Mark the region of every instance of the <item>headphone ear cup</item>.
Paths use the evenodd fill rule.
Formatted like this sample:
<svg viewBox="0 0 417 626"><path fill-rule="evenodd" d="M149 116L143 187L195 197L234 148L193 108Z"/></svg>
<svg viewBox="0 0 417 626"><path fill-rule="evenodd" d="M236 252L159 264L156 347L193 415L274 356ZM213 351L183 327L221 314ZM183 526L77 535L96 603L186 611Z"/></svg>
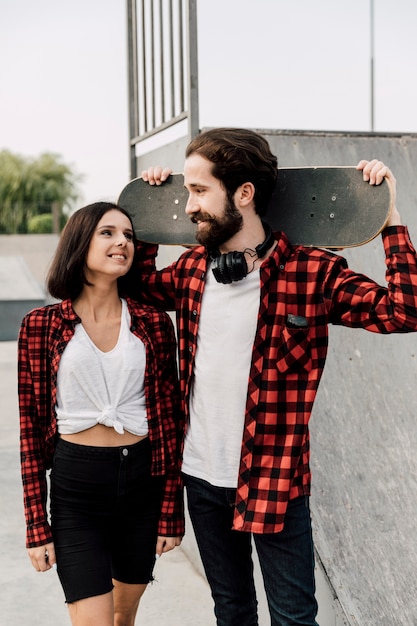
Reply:
<svg viewBox="0 0 417 626"><path fill-rule="evenodd" d="M239 281L246 277L248 272L248 268L244 252L232 252L221 254L218 248L213 250L209 250L209 254L212 260L212 270L215 277L216 281L225 284L229 284L233 282ZM274 242L274 235L269 225L263 222L265 233L265 240L254 249L259 259L263 258Z"/></svg>
<svg viewBox="0 0 417 626"><path fill-rule="evenodd" d="M225 260L226 255L222 254L213 259L213 263L212 270L214 275L217 282L225 284L228 284L232 282L228 274L226 265Z"/></svg>
<svg viewBox="0 0 417 626"><path fill-rule="evenodd" d="M248 269L244 253L240 252L231 252L226 255L226 264L231 281L239 281L243 279L247 274Z"/></svg>
<svg viewBox="0 0 417 626"><path fill-rule="evenodd" d="M247 264L243 252L228 252L230 253L220 255L214 258L212 270L217 282L228 284L241 280L247 275Z"/></svg>

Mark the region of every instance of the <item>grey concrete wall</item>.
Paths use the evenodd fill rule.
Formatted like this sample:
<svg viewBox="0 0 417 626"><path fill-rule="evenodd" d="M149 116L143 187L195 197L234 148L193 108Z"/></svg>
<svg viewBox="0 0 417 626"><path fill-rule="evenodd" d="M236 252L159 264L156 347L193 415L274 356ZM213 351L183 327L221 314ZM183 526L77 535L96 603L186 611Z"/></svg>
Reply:
<svg viewBox="0 0 417 626"><path fill-rule="evenodd" d="M11 341L16 339L22 318L29 310L42 305L47 301L44 284L47 270L59 238L55 235L0 235L0 341Z"/></svg>
<svg viewBox="0 0 417 626"><path fill-rule="evenodd" d="M148 151L137 157L137 168L138 176L140 177L142 171L151 166L160 165L166 167L170 167L175 174L183 171L185 149L188 142L187 138L185 136L176 140Z"/></svg>
<svg viewBox="0 0 417 626"><path fill-rule="evenodd" d="M415 522L417 511L417 473L415 463L417 439L416 413L417 403L417 335L378 336L364 331L332 327L328 361L312 418L313 513L316 547L327 574L346 613L354 624L365 626L417 625L417 532ZM417 244L417 185L415 174L417 163L417 135L307 134L270 132L267 137L282 166L311 165L354 165L362 158L379 158L389 165L397 178L398 198L397 205L413 239ZM350 266L382 282L385 270L382 245L379 237L368 245L345 252Z"/></svg>
<svg viewBox="0 0 417 626"><path fill-rule="evenodd" d="M0 255L5 256L19 256L23 258L30 269L30 271L38 285L43 289L47 270L52 259L59 237L55 234L36 234L32 235L0 235Z"/></svg>
<svg viewBox="0 0 417 626"><path fill-rule="evenodd" d="M320 564L320 580L328 580L331 593L336 596L334 614L318 619L321 625L344 623L345 617L353 626L417 626L417 533L415 521L417 514L417 472L415 462L417 443L416 415L417 411L417 335L378 336L364 331L332 327L328 361L311 421L313 482L312 512L316 547ZM354 165L361 159L379 158L390 166L397 179L397 206L417 245L417 135L270 131L260 130L268 139L281 167L317 165ZM365 246L344 253L351 267L383 283L385 269L382 245L380 237ZM143 167L153 164L171 165L175 171L182 171L182 157L176 151L171 162L172 151L162 149L145 156ZM179 253L177 248L162 253L161 262Z"/></svg>

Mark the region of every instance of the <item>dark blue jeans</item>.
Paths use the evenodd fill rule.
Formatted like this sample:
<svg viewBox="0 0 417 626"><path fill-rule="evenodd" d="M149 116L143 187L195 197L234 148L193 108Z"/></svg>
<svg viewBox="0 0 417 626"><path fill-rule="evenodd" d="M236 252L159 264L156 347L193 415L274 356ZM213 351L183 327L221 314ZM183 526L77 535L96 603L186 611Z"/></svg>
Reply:
<svg viewBox="0 0 417 626"><path fill-rule="evenodd" d="M316 626L317 603L315 597L314 566L314 555L308 499L304 496L289 502L283 532L273 534L253 534L231 530L236 490L216 487L202 480L185 475L184 479L187 491L188 507L203 564L215 604L215 612L218 626L258 626L257 604L253 573L253 564L251 554L253 537L260 564L271 617L271 626Z"/></svg>

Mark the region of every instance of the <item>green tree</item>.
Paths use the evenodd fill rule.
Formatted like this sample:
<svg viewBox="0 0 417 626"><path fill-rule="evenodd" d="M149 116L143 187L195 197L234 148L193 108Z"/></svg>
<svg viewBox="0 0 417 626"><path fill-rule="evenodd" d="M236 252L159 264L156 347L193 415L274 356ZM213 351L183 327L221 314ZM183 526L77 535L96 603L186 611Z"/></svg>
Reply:
<svg viewBox="0 0 417 626"><path fill-rule="evenodd" d="M27 234L39 234L50 233L54 232L53 214L49 213L44 213L42 214L35 215L28 220ZM59 224L59 231L64 227L67 220L67 216L63 214L61 217Z"/></svg>
<svg viewBox="0 0 417 626"><path fill-rule="evenodd" d="M79 195L77 187L81 177L74 172L71 167L62 162L60 155L48 153L41 154L38 158L24 157L4 149L0 154L0 233L27 233L30 220L38 215L47 214L51 215L52 232L58 232L65 221L65 212L70 212Z"/></svg>

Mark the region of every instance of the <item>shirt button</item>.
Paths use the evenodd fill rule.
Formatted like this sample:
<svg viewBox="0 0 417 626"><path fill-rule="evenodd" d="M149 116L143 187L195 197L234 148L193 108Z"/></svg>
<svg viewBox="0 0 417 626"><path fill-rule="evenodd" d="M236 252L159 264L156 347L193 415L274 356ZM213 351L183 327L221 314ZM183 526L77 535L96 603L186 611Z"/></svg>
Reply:
<svg viewBox="0 0 417 626"><path fill-rule="evenodd" d="M284 270L284 266L282 263L279 267L279 268L282 272Z"/></svg>
<svg viewBox="0 0 417 626"><path fill-rule="evenodd" d="M124 457L128 456L128 452L129 453L127 448L124 448L122 451L123 456L126 456Z"/></svg>
<svg viewBox="0 0 417 626"><path fill-rule="evenodd" d="M193 351L193 347L191 346L189 346L189 352L192 353Z"/></svg>
<svg viewBox="0 0 417 626"><path fill-rule="evenodd" d="M195 316L197 315L197 310L193 310L192 315Z"/></svg>

